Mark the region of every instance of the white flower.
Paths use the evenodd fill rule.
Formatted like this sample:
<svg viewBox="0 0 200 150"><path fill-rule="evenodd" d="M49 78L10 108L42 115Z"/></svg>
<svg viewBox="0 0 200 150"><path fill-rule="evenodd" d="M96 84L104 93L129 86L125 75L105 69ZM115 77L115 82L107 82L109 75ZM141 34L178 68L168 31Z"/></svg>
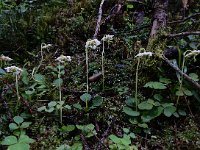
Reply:
<svg viewBox="0 0 200 150"><path fill-rule="evenodd" d="M96 49L97 47L98 46L102 43L97 39L92 39L94 40L88 39L85 46L86 49L91 48L92 49Z"/></svg>
<svg viewBox="0 0 200 150"><path fill-rule="evenodd" d="M144 53L140 53L135 56L136 57L151 56L154 54L151 52L142 52Z"/></svg>
<svg viewBox="0 0 200 150"><path fill-rule="evenodd" d="M3 53L0 57L0 60L3 61L9 61L14 60L9 57L3 55Z"/></svg>
<svg viewBox="0 0 200 150"><path fill-rule="evenodd" d="M66 61L70 62L71 60L71 56L66 56L62 55L60 56L56 59L55 60L60 62L61 63L68 62Z"/></svg>
<svg viewBox="0 0 200 150"><path fill-rule="evenodd" d="M199 53L200 55L200 50L194 50L189 53L185 55L185 57L189 57L188 58L193 56L194 57L198 55Z"/></svg>
<svg viewBox="0 0 200 150"><path fill-rule="evenodd" d="M21 68L14 66L9 66L11 67L7 67L5 68L6 72L16 73L17 75L21 73L23 70Z"/></svg>
<svg viewBox="0 0 200 150"><path fill-rule="evenodd" d="M109 42L113 40L113 36L115 35L111 35L107 34L109 35L104 35L104 38L103 36L102 41L104 41Z"/></svg>
<svg viewBox="0 0 200 150"><path fill-rule="evenodd" d="M41 49L47 49L53 46L51 45L53 44L48 44L42 43L41 45Z"/></svg>

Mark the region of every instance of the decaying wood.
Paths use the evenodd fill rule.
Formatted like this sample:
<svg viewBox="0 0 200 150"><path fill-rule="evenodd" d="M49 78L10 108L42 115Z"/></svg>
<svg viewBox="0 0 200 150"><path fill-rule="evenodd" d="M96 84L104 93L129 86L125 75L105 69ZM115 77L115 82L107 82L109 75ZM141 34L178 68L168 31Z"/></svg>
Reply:
<svg viewBox="0 0 200 150"><path fill-rule="evenodd" d="M102 8L105 0L102 0L100 4L99 10L98 17L96 25L95 34L93 36L94 39L97 38L98 33L100 29L101 20L102 16Z"/></svg>
<svg viewBox="0 0 200 150"><path fill-rule="evenodd" d="M154 18L152 27L150 35L151 39L152 38L155 36L159 29L166 26L167 14L168 0L156 0L154 6L154 14L153 18Z"/></svg>
<svg viewBox="0 0 200 150"><path fill-rule="evenodd" d="M200 31L195 31L191 32L185 32L173 34L169 34L165 37L172 37L170 38L174 37L178 37L192 35L200 35Z"/></svg>
<svg viewBox="0 0 200 150"><path fill-rule="evenodd" d="M171 67L181 75L195 87L198 91L199 93L200 91L200 84L199 84L196 82L190 77L186 74L181 71L178 67L174 65L164 56L163 55L163 60Z"/></svg>

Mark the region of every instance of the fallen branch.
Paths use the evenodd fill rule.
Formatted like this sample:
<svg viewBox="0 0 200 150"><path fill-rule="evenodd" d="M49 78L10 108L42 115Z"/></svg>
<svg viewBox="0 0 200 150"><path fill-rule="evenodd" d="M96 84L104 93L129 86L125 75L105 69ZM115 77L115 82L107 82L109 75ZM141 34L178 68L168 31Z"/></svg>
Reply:
<svg viewBox="0 0 200 150"><path fill-rule="evenodd" d="M189 20L189 19L197 16L200 15L200 13L196 13L192 15L185 18L181 20L173 21L166 23L168 24L172 24L185 22L185 21Z"/></svg>
<svg viewBox="0 0 200 150"><path fill-rule="evenodd" d="M170 38L174 37L178 37L192 35L200 35L200 31L195 31L191 32L185 32L173 34L169 34L164 37L172 37Z"/></svg>
<svg viewBox="0 0 200 150"><path fill-rule="evenodd" d="M102 16L102 7L105 0L102 0L100 4L98 16L98 18L96 26L95 33L93 36L94 40L96 38L100 29L101 20Z"/></svg>
<svg viewBox="0 0 200 150"><path fill-rule="evenodd" d="M190 77L186 74L181 71L178 67L174 65L163 55L163 60L171 67L181 75L188 81L193 85L194 85L194 86L200 93L200 84L199 84L196 82Z"/></svg>

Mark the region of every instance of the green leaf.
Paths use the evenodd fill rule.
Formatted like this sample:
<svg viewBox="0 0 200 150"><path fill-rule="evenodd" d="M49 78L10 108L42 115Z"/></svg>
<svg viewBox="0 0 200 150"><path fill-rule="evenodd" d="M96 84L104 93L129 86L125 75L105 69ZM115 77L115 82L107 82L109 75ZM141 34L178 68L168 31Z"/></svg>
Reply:
<svg viewBox="0 0 200 150"><path fill-rule="evenodd" d="M17 125L18 124L12 123L9 124L9 129L11 130L15 130L19 128Z"/></svg>
<svg viewBox="0 0 200 150"><path fill-rule="evenodd" d="M182 116L186 116L186 112L183 110L178 110L178 113Z"/></svg>
<svg viewBox="0 0 200 150"><path fill-rule="evenodd" d="M151 110L153 107L154 106L146 101L142 102L138 105L138 107L141 111L142 110Z"/></svg>
<svg viewBox="0 0 200 150"><path fill-rule="evenodd" d="M93 105L92 103L92 106L96 107L100 106L103 102L103 98L100 96L96 96L92 101Z"/></svg>
<svg viewBox="0 0 200 150"><path fill-rule="evenodd" d="M171 82L171 80L167 78L161 77L160 77L159 81L166 84L170 84Z"/></svg>
<svg viewBox="0 0 200 150"><path fill-rule="evenodd" d="M61 86L63 84L63 80L60 78L58 79L57 79L53 81L53 85L57 87Z"/></svg>
<svg viewBox="0 0 200 150"><path fill-rule="evenodd" d="M84 93L84 94L80 96L80 99L85 102L88 101L92 100L91 99L91 95L87 93Z"/></svg>
<svg viewBox="0 0 200 150"><path fill-rule="evenodd" d="M135 139L136 138L135 134L131 132L129 135L132 139Z"/></svg>
<svg viewBox="0 0 200 150"><path fill-rule="evenodd" d="M45 111L50 113L54 111L54 108L52 107L50 108L45 110Z"/></svg>
<svg viewBox="0 0 200 150"><path fill-rule="evenodd" d="M66 105L63 107L69 110L71 110L71 106L70 105Z"/></svg>
<svg viewBox="0 0 200 150"><path fill-rule="evenodd" d="M123 128L123 132L125 133L129 133L130 130L127 128Z"/></svg>
<svg viewBox="0 0 200 150"><path fill-rule="evenodd" d="M30 126L31 122L23 122L20 127L21 128L28 128Z"/></svg>
<svg viewBox="0 0 200 150"><path fill-rule="evenodd" d="M40 107L36 110L40 112L46 110L46 106L41 106L43 107Z"/></svg>
<svg viewBox="0 0 200 150"><path fill-rule="evenodd" d="M29 144L22 143L19 143L12 145L8 147L8 150L29 150L30 148Z"/></svg>
<svg viewBox="0 0 200 150"><path fill-rule="evenodd" d="M34 80L38 82L44 82L45 80L45 76L41 74L34 74Z"/></svg>
<svg viewBox="0 0 200 150"><path fill-rule="evenodd" d="M0 74L6 74L6 73L1 67L0 70Z"/></svg>
<svg viewBox="0 0 200 150"><path fill-rule="evenodd" d="M152 97L155 97L153 98L159 101L163 100L163 98L160 94L156 94Z"/></svg>
<svg viewBox="0 0 200 150"><path fill-rule="evenodd" d="M82 110L82 106L78 103L73 104L73 108L74 107L77 109Z"/></svg>
<svg viewBox="0 0 200 150"><path fill-rule="evenodd" d="M199 78L197 74L195 73L190 73L189 76L195 81L199 81Z"/></svg>
<svg viewBox="0 0 200 150"><path fill-rule="evenodd" d="M74 130L75 130L75 126L73 125L68 125L66 126L62 126L61 130L65 132L70 132Z"/></svg>
<svg viewBox="0 0 200 150"><path fill-rule="evenodd" d="M22 80L24 84L28 85L29 81L28 77L28 73L26 69L23 69L22 74Z"/></svg>
<svg viewBox="0 0 200 150"><path fill-rule="evenodd" d="M174 106L167 106L169 107L165 107L164 110L164 115L168 117L169 117L176 111L176 107Z"/></svg>
<svg viewBox="0 0 200 150"><path fill-rule="evenodd" d="M132 107L136 105L134 105L135 101L135 98L131 97L130 96L127 100L126 98L125 104L126 102L126 105Z"/></svg>
<svg viewBox="0 0 200 150"><path fill-rule="evenodd" d="M182 90L178 90L178 92L177 90L175 94L178 96L184 96L184 94Z"/></svg>
<svg viewBox="0 0 200 150"><path fill-rule="evenodd" d="M48 103L48 107L52 107L56 106L57 102L56 101L52 101Z"/></svg>
<svg viewBox="0 0 200 150"><path fill-rule="evenodd" d="M117 144L118 143L120 143L120 138L119 138L115 135L111 134L109 137L109 139L113 142Z"/></svg>
<svg viewBox="0 0 200 150"><path fill-rule="evenodd" d="M14 136L9 136L5 137L3 141L0 143L3 145L10 145L18 143L17 142L17 138Z"/></svg>
<svg viewBox="0 0 200 150"><path fill-rule="evenodd" d="M138 126L142 128L148 128L148 125L145 123L140 124L139 122Z"/></svg>
<svg viewBox="0 0 200 150"><path fill-rule="evenodd" d="M192 96L193 95L191 91L187 89L183 89L184 94L188 96Z"/></svg>
<svg viewBox="0 0 200 150"><path fill-rule="evenodd" d="M19 143L24 143L29 144L34 142L34 140L30 138L26 135L20 135L19 139Z"/></svg>
<svg viewBox="0 0 200 150"><path fill-rule="evenodd" d="M128 4L127 7L129 9L133 9L135 7L131 4Z"/></svg>
<svg viewBox="0 0 200 150"><path fill-rule="evenodd" d="M178 113L176 112L174 112L173 115L177 118L179 118L180 117Z"/></svg>
<svg viewBox="0 0 200 150"><path fill-rule="evenodd" d="M144 87L147 87L155 89L165 89L168 87L164 86L166 85L160 82L149 82L145 84Z"/></svg>
<svg viewBox="0 0 200 150"><path fill-rule="evenodd" d="M15 116L13 119L17 124L21 124L24 120L21 116Z"/></svg>
<svg viewBox="0 0 200 150"><path fill-rule="evenodd" d="M125 106L124 108L123 106L123 112L130 116L139 116L141 114L139 112L135 111L134 111L130 108Z"/></svg>

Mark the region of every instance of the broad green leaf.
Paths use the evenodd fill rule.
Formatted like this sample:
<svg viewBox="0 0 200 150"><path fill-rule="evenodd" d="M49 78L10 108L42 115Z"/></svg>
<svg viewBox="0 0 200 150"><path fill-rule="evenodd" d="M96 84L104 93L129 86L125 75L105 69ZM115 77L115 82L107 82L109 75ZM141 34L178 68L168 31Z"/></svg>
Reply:
<svg viewBox="0 0 200 150"><path fill-rule="evenodd" d="M30 126L31 122L23 122L20 127L21 128L28 128Z"/></svg>
<svg viewBox="0 0 200 150"><path fill-rule="evenodd" d="M20 135L19 139L19 143L24 143L29 144L34 142L34 140L30 138L26 135Z"/></svg>
<svg viewBox="0 0 200 150"><path fill-rule="evenodd" d="M128 3L127 8L130 9L134 8L133 4L129 4Z"/></svg>
<svg viewBox="0 0 200 150"><path fill-rule="evenodd" d="M92 103L92 106L96 107L100 106L103 102L103 98L100 96L96 96L92 101L93 105Z"/></svg>
<svg viewBox="0 0 200 150"><path fill-rule="evenodd" d="M195 73L190 73L189 76L195 81L199 81L199 78L197 74Z"/></svg>
<svg viewBox="0 0 200 150"><path fill-rule="evenodd" d="M177 118L179 118L180 117L178 113L176 112L174 112L173 115Z"/></svg>
<svg viewBox="0 0 200 150"><path fill-rule="evenodd" d="M176 111L176 107L174 106L167 106L169 107L165 107L164 110L164 115L168 117L169 117Z"/></svg>
<svg viewBox="0 0 200 150"><path fill-rule="evenodd" d="M129 135L132 139L135 139L136 138L135 134L131 132Z"/></svg>
<svg viewBox="0 0 200 150"><path fill-rule="evenodd" d="M45 76L41 74L34 74L34 77L35 81L40 82L44 82L45 80Z"/></svg>
<svg viewBox="0 0 200 150"><path fill-rule="evenodd" d="M63 79L59 78L60 79L57 79L53 81L53 85L57 87L62 86L63 82Z"/></svg>
<svg viewBox="0 0 200 150"><path fill-rule="evenodd" d="M171 82L171 80L167 78L161 77L160 77L159 81L166 84L170 84Z"/></svg>
<svg viewBox="0 0 200 150"><path fill-rule="evenodd" d="M17 124L21 124L24 120L21 116L15 116L13 119Z"/></svg>
<svg viewBox="0 0 200 150"><path fill-rule="evenodd" d="M155 89L165 89L168 87L164 86L166 85L160 82L149 82L145 84L144 87L147 87Z"/></svg>
<svg viewBox="0 0 200 150"><path fill-rule="evenodd" d="M82 106L78 103L73 104L73 108L74 107L77 109L82 110Z"/></svg>
<svg viewBox="0 0 200 150"><path fill-rule="evenodd" d="M43 107L40 107L36 110L40 112L42 112L40 111L46 110L46 106L41 106Z"/></svg>
<svg viewBox="0 0 200 150"><path fill-rule="evenodd" d="M141 114L139 112L135 111L134 112L131 108L127 107L123 107L123 112L130 116L139 116Z"/></svg>
<svg viewBox="0 0 200 150"><path fill-rule="evenodd" d="M193 95L191 91L187 89L183 89L184 94L188 96L192 96Z"/></svg>
<svg viewBox="0 0 200 150"><path fill-rule="evenodd" d="M124 137L124 138L120 139L123 145L128 146L131 144L131 139L130 139L130 136ZM127 138L128 137L128 138Z"/></svg>
<svg viewBox="0 0 200 150"><path fill-rule="evenodd" d="M138 107L141 111L142 110L151 110L153 107L154 106L146 101L142 102L138 105Z"/></svg>
<svg viewBox="0 0 200 150"><path fill-rule="evenodd" d="M87 93L84 93L84 94L80 96L80 99L85 102L88 101L92 100L91 99L91 95Z"/></svg>
<svg viewBox="0 0 200 150"><path fill-rule="evenodd" d="M120 138L119 138L115 135L111 134L109 137L110 140L115 143L120 143Z"/></svg>
<svg viewBox="0 0 200 150"><path fill-rule="evenodd" d="M140 124L139 122L138 126L142 128L148 128L148 125L146 123L142 123Z"/></svg>
<svg viewBox="0 0 200 150"><path fill-rule="evenodd" d="M71 106L70 105L66 105L63 107L69 110L71 110Z"/></svg>
<svg viewBox="0 0 200 150"><path fill-rule="evenodd" d="M152 97L155 97L153 98L159 101L163 100L163 98L160 94L156 94Z"/></svg>
<svg viewBox="0 0 200 150"><path fill-rule="evenodd" d="M123 132L125 133L129 133L130 130L127 128L123 128Z"/></svg>
<svg viewBox="0 0 200 150"><path fill-rule="evenodd" d="M54 111L54 108L52 107L50 108L45 110L45 111L50 113Z"/></svg>
<svg viewBox="0 0 200 150"><path fill-rule="evenodd" d="M11 130L15 130L19 128L17 125L18 124L12 123L9 124L9 129Z"/></svg>
<svg viewBox="0 0 200 150"><path fill-rule="evenodd" d="M0 143L3 145L10 145L18 143L17 142L17 138L14 136L9 136L5 137L3 141Z"/></svg>
<svg viewBox="0 0 200 150"><path fill-rule="evenodd" d="M52 107L56 106L57 102L56 101L52 101L48 103L48 107Z"/></svg>
<svg viewBox="0 0 200 150"><path fill-rule="evenodd" d="M128 98L127 98L125 102L127 106L133 107L134 106L135 106L134 102L135 104L135 98L131 97L130 97Z"/></svg>
<svg viewBox="0 0 200 150"><path fill-rule="evenodd" d="M178 96L184 96L184 94L182 90L178 90L178 92L177 90L175 94Z"/></svg>
<svg viewBox="0 0 200 150"><path fill-rule="evenodd" d="M0 74L6 74L6 73L1 67L0 70Z"/></svg>
<svg viewBox="0 0 200 150"><path fill-rule="evenodd" d="M26 69L23 69L22 74L22 80L24 84L28 85L29 81L28 77L28 73Z"/></svg>
<svg viewBox="0 0 200 150"><path fill-rule="evenodd" d="M75 126L73 125L68 125L66 126L62 126L61 130L66 132L70 132L74 130L75 130Z"/></svg>
<svg viewBox="0 0 200 150"><path fill-rule="evenodd" d="M186 112L183 110L178 110L179 115L184 116L186 116Z"/></svg>
<svg viewBox="0 0 200 150"><path fill-rule="evenodd" d="M8 150L29 150L30 148L29 144L22 143L19 143L12 145L8 147Z"/></svg>

